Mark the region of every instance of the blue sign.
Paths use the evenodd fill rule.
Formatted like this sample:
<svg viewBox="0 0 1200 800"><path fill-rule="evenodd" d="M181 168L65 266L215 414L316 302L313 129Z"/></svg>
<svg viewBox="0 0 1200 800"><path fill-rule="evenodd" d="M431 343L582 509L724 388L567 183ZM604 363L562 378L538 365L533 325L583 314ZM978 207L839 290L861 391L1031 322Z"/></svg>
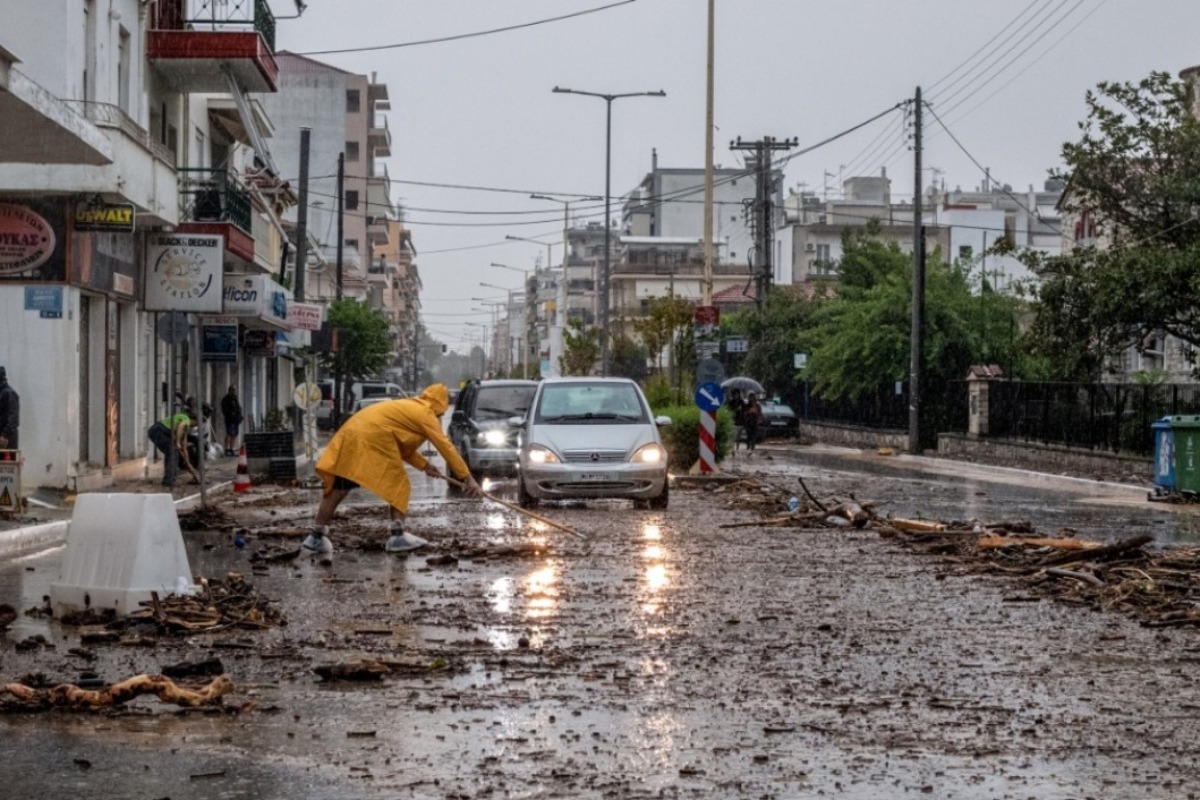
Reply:
<svg viewBox="0 0 1200 800"><path fill-rule="evenodd" d="M63 297L63 288L59 286L25 286L25 310L39 310L41 318L57 319L62 317Z"/></svg>
<svg viewBox="0 0 1200 800"><path fill-rule="evenodd" d="M695 395L695 402L701 411L711 412L716 411L723 405L724 399L724 391L718 383L709 382L700 384L697 389Z"/></svg>

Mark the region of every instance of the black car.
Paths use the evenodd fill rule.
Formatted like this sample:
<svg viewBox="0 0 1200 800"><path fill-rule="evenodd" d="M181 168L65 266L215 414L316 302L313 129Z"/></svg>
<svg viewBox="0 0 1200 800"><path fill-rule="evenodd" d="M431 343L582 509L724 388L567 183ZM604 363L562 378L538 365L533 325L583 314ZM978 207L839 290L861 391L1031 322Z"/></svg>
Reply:
<svg viewBox="0 0 1200 800"><path fill-rule="evenodd" d="M530 380L485 380L469 382L459 393L448 428L447 434L475 477L515 475L517 461L518 431L509 425L510 418L524 416L528 410L538 383Z"/></svg>
<svg viewBox="0 0 1200 800"><path fill-rule="evenodd" d="M791 407L785 404L767 401L762 401L761 405L762 413L758 428L759 440L771 438L798 438L799 420Z"/></svg>

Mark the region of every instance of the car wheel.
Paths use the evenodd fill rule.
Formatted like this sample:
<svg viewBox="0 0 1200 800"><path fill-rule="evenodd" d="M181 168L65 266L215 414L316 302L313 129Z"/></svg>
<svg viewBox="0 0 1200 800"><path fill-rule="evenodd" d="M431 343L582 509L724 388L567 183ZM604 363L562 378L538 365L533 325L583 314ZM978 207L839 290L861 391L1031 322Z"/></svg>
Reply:
<svg viewBox="0 0 1200 800"><path fill-rule="evenodd" d="M657 510L664 510L668 508L669 498L669 480L665 480L662 491L657 497L651 498L647 501L649 508Z"/></svg>
<svg viewBox="0 0 1200 800"><path fill-rule="evenodd" d="M523 478L518 476L517 482L518 490L518 504L521 508L530 509L535 508L539 505L539 500L527 491Z"/></svg>

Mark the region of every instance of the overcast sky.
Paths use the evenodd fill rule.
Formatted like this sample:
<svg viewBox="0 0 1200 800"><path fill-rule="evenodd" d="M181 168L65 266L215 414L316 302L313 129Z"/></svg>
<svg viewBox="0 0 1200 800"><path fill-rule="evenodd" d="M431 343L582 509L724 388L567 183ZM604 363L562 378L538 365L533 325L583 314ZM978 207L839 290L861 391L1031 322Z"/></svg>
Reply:
<svg viewBox="0 0 1200 800"><path fill-rule="evenodd" d="M656 148L660 167L704 168L707 0L309 0L301 18L278 21L277 48L301 52L393 45L471 34L612 6L607 9L500 33L374 51L314 54L314 59L388 83L393 155L387 160L395 199L403 206L418 249L425 323L433 335L459 351L480 337L488 312L471 312L472 297L497 298L503 293L478 286L481 281L516 288L522 279L518 272L488 266L492 261L527 270L547 255L545 246L505 240L506 235L561 242L562 204L529 199L527 194L603 195L605 176L605 101L595 98L551 93L554 86L610 94L663 89L667 98L624 98L613 102L612 207L647 174ZM949 137L932 115L926 114L925 182L943 179L947 187L976 188L983 176L971 157L1017 191L1041 185L1085 115L1084 93L1100 81L1136 81L1155 69L1174 73L1200 62L1200 1L1177 0L716 0L715 163L728 167L743 163L728 147L732 139L797 138L800 151L848 130L912 97L918 85L954 138ZM912 153L904 146L905 117L895 111L843 138L792 159L784 167L785 187L837 193L841 175L877 173L886 166L895 197L912 194ZM603 218L603 202L572 206L594 221ZM270 0L279 16L295 13L291 0Z"/></svg>

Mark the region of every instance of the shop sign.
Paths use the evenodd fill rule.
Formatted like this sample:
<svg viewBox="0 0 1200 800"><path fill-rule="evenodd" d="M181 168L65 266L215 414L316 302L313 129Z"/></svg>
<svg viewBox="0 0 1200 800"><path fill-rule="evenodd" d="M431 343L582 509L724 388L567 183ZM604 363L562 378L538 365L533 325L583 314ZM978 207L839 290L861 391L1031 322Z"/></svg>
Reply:
<svg viewBox="0 0 1200 800"><path fill-rule="evenodd" d="M40 317L47 319L58 319L62 317L63 303L63 288L59 286L25 286L24 310L35 310L40 312Z"/></svg>
<svg viewBox="0 0 1200 800"><path fill-rule="evenodd" d="M272 357L276 356L275 347L276 341L275 332L261 329L247 329L243 338L243 348L247 356L256 357Z"/></svg>
<svg viewBox="0 0 1200 800"><path fill-rule="evenodd" d="M106 232L130 232L134 231L135 215L135 207L131 204L118 204L99 203L78 206L75 213L74 222L75 231Z"/></svg>
<svg viewBox="0 0 1200 800"><path fill-rule="evenodd" d="M293 329L316 331L320 330L324 317L325 306L320 304L291 302L288 305L288 322Z"/></svg>
<svg viewBox="0 0 1200 800"><path fill-rule="evenodd" d="M202 313L220 313L222 309L222 262L224 247L224 237L220 235L196 235L171 233L150 235L147 247L144 308L149 311L169 311L174 310Z"/></svg>
<svg viewBox="0 0 1200 800"><path fill-rule="evenodd" d="M288 327L289 303L286 289L265 275L227 274L223 295L222 314L242 317L256 317L280 327Z"/></svg>
<svg viewBox="0 0 1200 800"><path fill-rule="evenodd" d="M201 360L207 362L233 362L237 361L238 336L239 326L235 324L203 324L202 329L202 337Z"/></svg>
<svg viewBox="0 0 1200 800"><path fill-rule="evenodd" d="M21 273L37 268L48 261L54 253L56 244L56 235L50 223L43 217L28 207L14 204L0 203L0 275Z"/></svg>

